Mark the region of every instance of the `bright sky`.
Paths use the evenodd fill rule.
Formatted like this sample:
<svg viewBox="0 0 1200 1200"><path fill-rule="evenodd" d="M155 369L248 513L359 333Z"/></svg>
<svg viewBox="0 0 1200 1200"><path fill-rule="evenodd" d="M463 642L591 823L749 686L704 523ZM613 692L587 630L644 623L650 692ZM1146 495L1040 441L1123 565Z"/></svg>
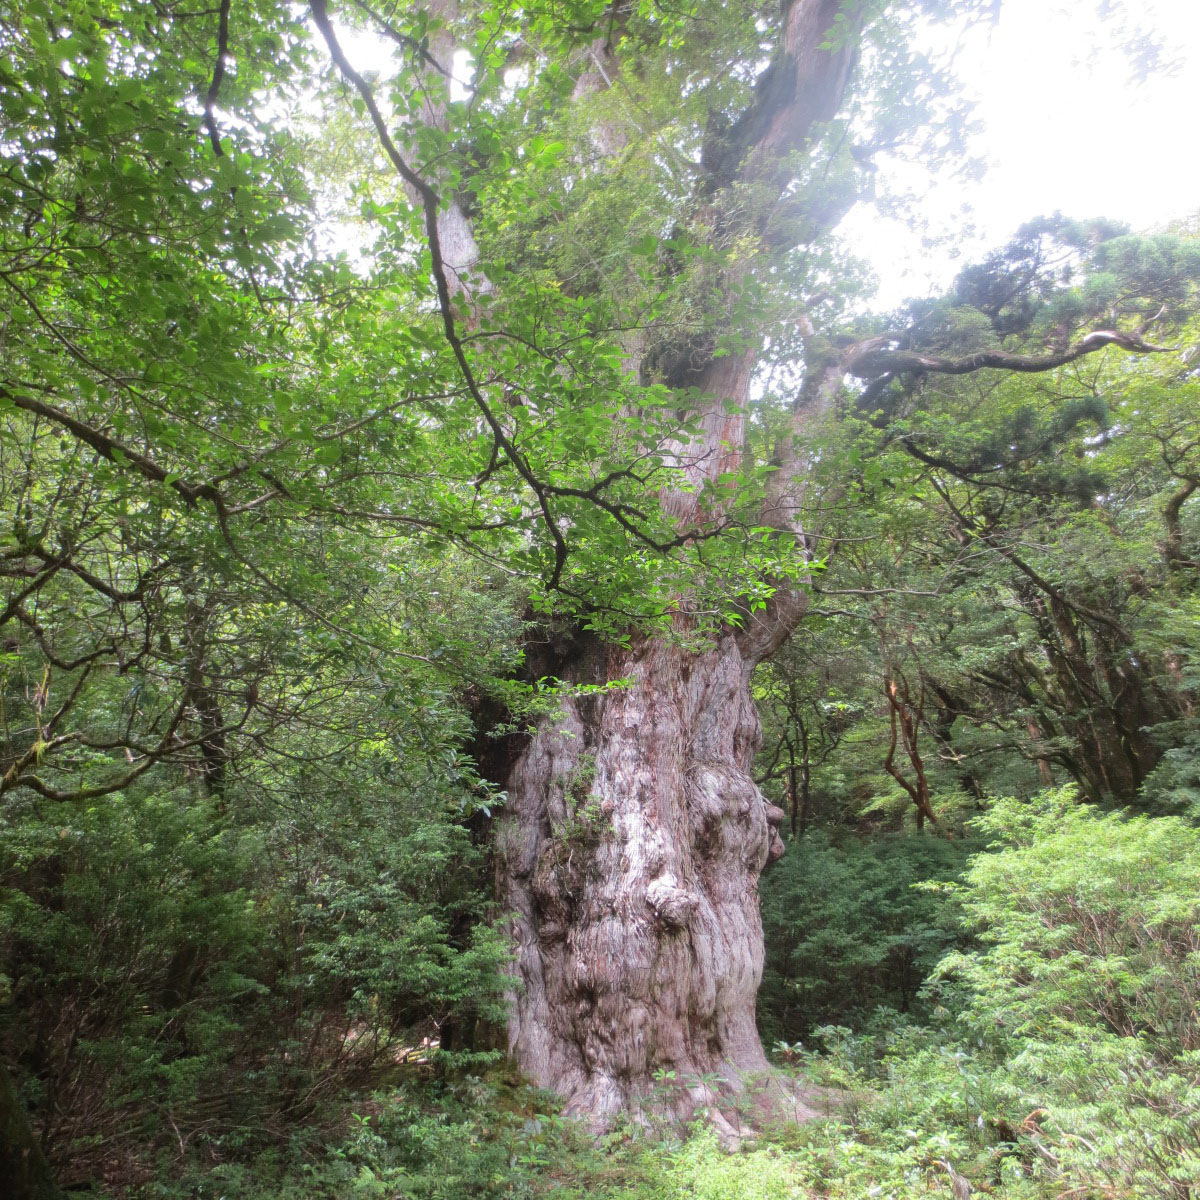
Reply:
<svg viewBox="0 0 1200 1200"><path fill-rule="evenodd" d="M1130 60L1123 47L1102 42L1109 34L1096 22L1097 0L1002 0L1000 21L973 40L961 58L961 78L978 99L977 117L983 125L976 147L989 166L980 184L939 180L922 209L931 219L931 232L960 234L959 249L969 257L1005 242L1020 224L1034 216L1057 211L1076 217L1111 216L1143 231L1200 211L1200 154L1195 153L1194 128L1200 113L1200 4L1195 0L1135 0L1141 31L1161 33L1170 54L1181 60L1176 72L1132 83ZM852 214L841 230L856 251L873 263L881 283L879 301L885 308L910 295L922 295L949 282L958 267L943 249L931 253L910 230L862 210ZM958 213L964 204L972 209L968 223Z"/></svg>

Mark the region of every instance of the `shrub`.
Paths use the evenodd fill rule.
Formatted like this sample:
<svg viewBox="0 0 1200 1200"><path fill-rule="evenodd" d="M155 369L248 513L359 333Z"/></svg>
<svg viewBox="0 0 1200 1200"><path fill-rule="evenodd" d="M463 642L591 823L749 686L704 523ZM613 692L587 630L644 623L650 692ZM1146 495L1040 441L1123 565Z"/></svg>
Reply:
<svg viewBox="0 0 1200 1200"><path fill-rule="evenodd" d="M760 1023L767 1038L795 1041L823 1024L861 1025L881 1006L901 1012L921 1012L920 987L941 956L961 939L956 910L943 893L915 888L915 883L954 879L966 864L967 852L962 843L923 834L896 834L834 842L817 830L790 844L786 856L764 877L762 905L767 955L759 1001Z"/></svg>
<svg viewBox="0 0 1200 1200"><path fill-rule="evenodd" d="M285 820L277 808L233 813L183 787L110 796L87 805L14 798L0 818L0 1048L64 1183L96 1179L126 1182L146 1177L154 1153L182 1160L201 1148L210 1161L231 1163L295 1136L319 1140L338 1119L342 1091L393 1065L403 1038L437 1033L437 1024L501 1014L501 964L508 954L499 932L482 922L481 855L453 815L450 796L434 794L422 812L412 796L362 788L333 795L310 794Z"/></svg>
<svg viewBox="0 0 1200 1200"><path fill-rule="evenodd" d="M949 955L938 972L962 1005L962 1022L975 1046L989 1047L1017 1126L1023 1113L1044 1110L1024 1123L1043 1170L1103 1195L1185 1198L1200 1178L1200 832L1178 817L1131 817L1077 804L1069 790L1045 794L1038 803L999 802L979 824L997 840L991 852L977 856L965 878L963 910L984 945L977 951Z"/></svg>

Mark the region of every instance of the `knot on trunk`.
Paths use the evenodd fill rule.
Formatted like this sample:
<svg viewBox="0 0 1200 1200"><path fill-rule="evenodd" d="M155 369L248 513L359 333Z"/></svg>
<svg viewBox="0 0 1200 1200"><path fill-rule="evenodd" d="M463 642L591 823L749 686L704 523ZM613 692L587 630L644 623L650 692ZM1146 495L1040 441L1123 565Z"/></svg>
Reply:
<svg viewBox="0 0 1200 1200"><path fill-rule="evenodd" d="M787 815L785 809L766 802L765 807L768 830L769 843L768 852L768 862L777 861L785 852L785 847L780 834L780 828Z"/></svg>
<svg viewBox="0 0 1200 1200"><path fill-rule="evenodd" d="M646 895L647 902L661 925L669 929L679 929L685 927L692 912L699 906L699 897L688 890L679 886L674 876L668 873L657 878L648 885Z"/></svg>
<svg viewBox="0 0 1200 1200"><path fill-rule="evenodd" d="M550 840L544 845L539 853L531 884L531 892L539 919L539 935L546 943L563 940L573 916L574 901L582 882L582 854L577 864L575 852L578 848L565 841Z"/></svg>

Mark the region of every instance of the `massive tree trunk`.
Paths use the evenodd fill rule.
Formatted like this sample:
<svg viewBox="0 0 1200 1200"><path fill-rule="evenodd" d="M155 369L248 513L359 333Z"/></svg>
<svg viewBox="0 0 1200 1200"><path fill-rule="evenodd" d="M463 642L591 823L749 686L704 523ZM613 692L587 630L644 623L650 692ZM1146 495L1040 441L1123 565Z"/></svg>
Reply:
<svg viewBox="0 0 1200 1200"><path fill-rule="evenodd" d="M778 830L785 812L767 802L749 774L761 731L749 686L754 667L783 643L805 610L804 594L782 587L766 612L748 616L744 628L709 634L699 648L689 629L616 647L579 634L533 672L586 686L533 733L506 781L508 803L498 832L497 887L500 905L514 914L515 974L508 1042L515 1060L535 1082L566 1097L568 1109L603 1125L620 1112L650 1112L686 1120L703 1108L726 1138L737 1137L738 1118L724 1104L769 1070L756 1027L755 1003L764 954L757 885L765 864L784 851ZM782 9L776 56L759 83L754 102L732 127L714 120L706 138L697 196L717 226L769 242L767 212L744 221L738 184L783 192L794 175L786 161L840 105L852 63L859 8L836 0L790 0ZM686 529L719 515L702 509L705 486L743 465L745 412L757 360L753 351L698 361L686 346L687 376L663 381L701 393L695 440L675 446L677 484L659 497L664 511ZM787 444L762 513L763 522L796 536L803 467ZM827 405L842 380L839 371L812 370L796 409L800 420ZM850 20L844 46L823 45L838 15ZM620 68L610 57L607 70L582 81L591 92ZM597 149L607 154L621 139L605 126ZM807 1111L792 1097L792 1113Z"/></svg>
<svg viewBox="0 0 1200 1200"><path fill-rule="evenodd" d="M514 915L517 984L509 1029L509 1049L534 1081L567 1097L568 1107L602 1122L618 1112L649 1107L687 1117L706 1105L720 1126L719 1099L767 1068L755 1025L755 998L764 960L756 881L764 866L784 849L777 833L784 811L767 803L749 774L761 729L748 687L755 654L730 631L699 651L666 639L642 640L625 649L586 641L567 648L557 662L560 677L584 684L614 684L568 698L532 737L508 778L509 801L498 842L500 902Z"/></svg>
<svg viewBox="0 0 1200 1200"><path fill-rule="evenodd" d="M738 1097L756 1083L798 1117L810 1111L771 1078L756 1026L755 1002L765 957L757 889L762 869L785 850L778 831L786 812L768 803L750 774L762 731L749 686L754 668L784 643L808 607L805 591L782 585L764 610L746 615L742 627L709 634L697 648L695 632L681 624L671 636L633 637L628 645L610 645L581 632L530 647L529 674L578 686L530 737L505 780L508 801L497 837L497 891L501 908L514 914L515 965L508 1047L533 1082L565 1096L568 1109L604 1126L615 1114L647 1112L688 1121L702 1108L727 1141L739 1136ZM743 416L724 405L729 397L743 404L750 385L750 358L715 361L701 376L701 388L713 400L701 415L703 446L679 447L680 473L687 485L661 499L681 523L698 519L698 487L727 469L744 435ZM764 519L804 544L798 518L803 469L789 446L764 504ZM842 376L836 371L811 371L797 406L798 423L827 406Z"/></svg>
<svg viewBox="0 0 1200 1200"><path fill-rule="evenodd" d="M804 611L803 595L786 586L740 629L650 637L632 631L626 644L604 646L580 632L532 673L590 687L567 691L560 710L532 734L507 778L508 804L499 830L498 887L500 903L515 914L516 959L510 1045L520 1067L601 1124L618 1111L644 1106L687 1116L767 1067L755 1026L754 1002L763 955L756 884L765 863L782 848L774 828L784 815L767 804L748 774L760 732L749 689L752 668L783 643ZM870 158L871 146L846 148L853 123L836 126L865 21L876 7L852 0L783 0L773 29L755 25L774 45L742 112L731 113L721 84L729 66L717 46L706 122L667 132L653 157L691 135L688 199L673 193L663 220L715 252L694 283L703 318L630 328L623 358L630 377L675 388L687 432L677 444L639 447L667 468L651 484L682 545L715 532L748 454L746 408L757 367L758 335L735 348L721 345L722 307L751 275L795 276L794 251L830 232L857 199L854 170L835 163ZM468 329L504 307L469 303L490 288L467 201L455 199L464 175L438 177L440 154L419 171L406 156L413 131L394 139L369 82L344 57L323 0L310 0L312 15L341 74L356 92L422 221L445 339L492 450L476 489L502 465L522 486L522 503L554 546L547 591L560 586L576 525L555 508L561 499L592 499L632 534L641 506L602 504L603 480L586 487L563 484L564 450L539 473L524 447L527 413L503 359L489 360ZM1055 356L1036 358L999 352L952 360L910 353L890 334L850 346L818 336L809 313L795 312L805 375L792 415L792 434L827 407L849 373L885 387L894 377L984 369L1045 370L1114 343L1148 350L1139 339L1100 330ZM587 194L581 182L624 148L649 113L631 92L629 128L601 93L636 91L638 37L623 38L632 10L613 3L602 21L582 31L571 95L593 144L573 165L570 195ZM803 566L810 547L798 520L808 465L794 437L782 431L756 525L776 529ZM498 345L524 346L537 357L534 394L576 366L566 359L591 340L567 337L556 351L537 344L536 322L486 330ZM453 0L436 0L433 40L388 32L445 81L461 14ZM451 134L449 93L432 77L423 111L408 105L408 116ZM662 62L663 37L651 29L646 60ZM683 62L676 65L688 88L703 86Z"/></svg>

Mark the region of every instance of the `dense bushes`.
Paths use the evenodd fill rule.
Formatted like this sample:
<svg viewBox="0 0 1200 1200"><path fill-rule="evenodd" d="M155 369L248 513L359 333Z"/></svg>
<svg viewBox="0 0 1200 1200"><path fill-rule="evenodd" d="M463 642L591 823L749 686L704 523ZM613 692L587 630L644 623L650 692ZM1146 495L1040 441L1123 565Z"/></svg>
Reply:
<svg viewBox="0 0 1200 1200"><path fill-rule="evenodd" d="M74 1171L120 1157L131 1133L206 1123L216 1113L235 1123L240 1107L226 1074L231 1062L250 1050L247 1016L270 1020L261 1003L272 973L269 924L254 902L254 840L234 829L216 827L211 803L187 803L187 796L151 794L104 800L90 806L12 805L0 832L0 911L3 915L0 960L8 1002L0 1011L5 1057L21 1069L47 1144L60 1163L69 1152Z"/></svg>
<svg viewBox="0 0 1200 1200"><path fill-rule="evenodd" d="M954 879L968 858L964 843L920 834L899 834L835 841L818 829L791 843L787 854L763 877L762 905L767 957L759 1003L759 1023L770 1037L791 1042L804 1038L815 1028L826 1024L860 1025L878 1007L905 1013L922 1011L919 988L944 953L961 938L955 912L944 896L913 886L923 882Z"/></svg>
<svg viewBox="0 0 1200 1200"><path fill-rule="evenodd" d="M124 795L90 807L32 806L2 830L4 1045L68 1181L108 1174L114 1196L377 1197L593 1197L608 1200L722 1200L948 1196L968 1185L1013 1200L1077 1197L1188 1200L1200 1175L1200 831L1179 818L1106 814L1062 792L994 803L975 831L991 845L969 857L960 842L908 835L837 845L819 832L806 837L771 879L764 904L769 929L791 932L789 956L772 960L766 1017L804 1022L805 1049L790 1045L785 1058L823 1121L770 1128L750 1098L741 1116L764 1136L732 1158L702 1129L683 1141L672 1128L617 1128L601 1145L509 1075L406 1074L372 1097L373 1065L391 1064L406 1029L497 1014L499 944L469 927L481 910L473 866L477 854L444 795L437 838L428 815L364 787L359 797L317 792L274 823L240 821L184 790ZM915 998L899 966L929 976ZM172 1162L169 1184L150 1150Z"/></svg>
<svg viewBox="0 0 1200 1200"><path fill-rule="evenodd" d="M947 1190L956 1173L1013 1198L1060 1195L1185 1200L1194 1193L1200 1170L1200 830L1177 818L1130 817L1077 804L1070 792L1049 792L1036 801L999 800L977 824L993 846L972 858L960 885L945 887L978 945L944 956L924 994L933 1018L927 1024L901 1023L861 1036L846 1029L826 1031L827 1053L800 1055L809 1073L849 1088L853 1100L842 1108L847 1143L828 1143L842 1179L916 1196L938 1174Z"/></svg>
<svg viewBox="0 0 1200 1200"><path fill-rule="evenodd" d="M1002 801L980 823L999 842L997 848L973 861L963 896L967 919L978 930L984 946L975 952L948 956L939 969L945 988L960 995L962 1027L995 1058L997 1085L1013 1106L1045 1109L1036 1134L1045 1172L1081 1181L1075 1185L1126 1195L1185 1197L1200 1178L1200 830L1180 819L1104 815L1058 792L1034 806Z"/></svg>
<svg viewBox="0 0 1200 1200"><path fill-rule="evenodd" d="M119 794L85 806L38 801L9 805L0 826L0 1051L12 1065L63 1181L104 1176L127 1181L145 1172L155 1149L219 1160L322 1128L328 1101L394 1059L407 1036L437 1035L437 1024L498 1015L499 965L506 951L489 927L472 928L481 910L479 855L442 797L428 797L419 818L412 795L384 798L360 783L358 794L309 794L294 810L242 820L189 790Z"/></svg>
<svg viewBox="0 0 1200 1200"><path fill-rule="evenodd" d="M603 1200L841 1200L991 1195L1008 1200L1191 1200L1200 1174L1200 1023L1195 1012L1200 978L1200 831L1176 818L1126 817L1078 804L1069 793L1051 792L1034 801L999 800L977 826L990 848L970 856L938 839L897 838L873 849L815 838L795 858L795 881L808 869L813 918L802 941L849 959L836 934L858 919L871 934L855 979L885 1004L896 995L887 964L888 929L872 926L859 906L877 902L884 913L906 907L901 888L878 890L889 865L908 864L909 920L961 945L942 956L921 996L922 1016L859 1011L863 1027L829 1026L807 1033L809 1048L788 1047L789 1068L824 1120L770 1126L749 1097L743 1116L756 1122L761 1136L731 1156L702 1124L683 1140L672 1127L618 1128L599 1143L504 1075L414 1085L362 1100L349 1133L316 1162L280 1176L276 1159L223 1167L206 1178L227 1194L449 1200L461 1197L551 1197ZM816 959L800 955L801 981L815 997ZM958 874L958 883L921 883Z"/></svg>

